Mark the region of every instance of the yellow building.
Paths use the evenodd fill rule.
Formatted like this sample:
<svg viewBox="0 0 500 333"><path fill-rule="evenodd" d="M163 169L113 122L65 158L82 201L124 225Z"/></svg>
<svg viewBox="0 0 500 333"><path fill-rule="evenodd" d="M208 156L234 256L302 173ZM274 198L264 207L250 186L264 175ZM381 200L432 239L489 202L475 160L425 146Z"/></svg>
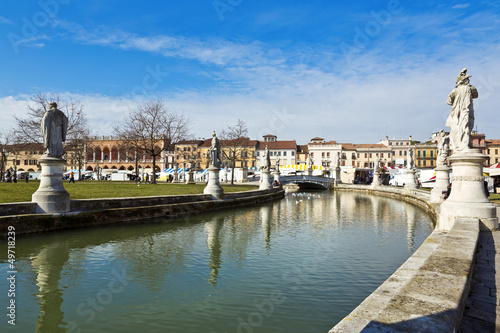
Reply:
<svg viewBox="0 0 500 333"><path fill-rule="evenodd" d="M431 168L436 168L436 159L438 151L437 144L429 142L428 143L420 144L415 145L415 152L414 156L415 166L420 169Z"/></svg>

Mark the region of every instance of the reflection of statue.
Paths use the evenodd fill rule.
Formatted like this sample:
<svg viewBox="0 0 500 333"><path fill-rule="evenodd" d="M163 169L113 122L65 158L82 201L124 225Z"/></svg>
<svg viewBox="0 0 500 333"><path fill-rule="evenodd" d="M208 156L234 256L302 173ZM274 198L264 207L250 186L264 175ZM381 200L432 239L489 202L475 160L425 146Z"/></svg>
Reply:
<svg viewBox="0 0 500 333"><path fill-rule="evenodd" d="M262 168L264 170L270 170L271 165L269 152L268 149L267 144L264 151L264 164Z"/></svg>
<svg viewBox="0 0 500 333"><path fill-rule="evenodd" d="M410 147L408 150L407 157L407 169L409 170L414 169L413 151Z"/></svg>
<svg viewBox="0 0 500 333"><path fill-rule="evenodd" d="M478 97L478 90L468 82L471 75L466 75L468 69L464 68L459 74L457 78L456 87L449 95L447 100L447 104L452 106L451 112L446 121L446 126L450 127L450 139L451 149L455 151L460 151L465 149L472 148L471 137L470 135L474 125L474 118L473 99Z"/></svg>
<svg viewBox="0 0 500 333"><path fill-rule="evenodd" d="M215 130L214 132L213 130L212 139L210 150L210 155L212 162L212 164L216 167L220 167L221 163L221 146L219 140L216 136Z"/></svg>
<svg viewBox="0 0 500 333"><path fill-rule="evenodd" d="M42 119L41 127L45 150L44 155L60 158L64 155L63 143L66 139L68 123L68 119L64 113L57 109L57 104L53 101L50 105L50 109L46 111Z"/></svg>
<svg viewBox="0 0 500 333"><path fill-rule="evenodd" d="M449 146L449 136L445 134L443 130L441 130L438 135L438 141L437 145L438 151L437 162L436 164L438 167L447 165L446 164L446 160L449 155L450 151Z"/></svg>

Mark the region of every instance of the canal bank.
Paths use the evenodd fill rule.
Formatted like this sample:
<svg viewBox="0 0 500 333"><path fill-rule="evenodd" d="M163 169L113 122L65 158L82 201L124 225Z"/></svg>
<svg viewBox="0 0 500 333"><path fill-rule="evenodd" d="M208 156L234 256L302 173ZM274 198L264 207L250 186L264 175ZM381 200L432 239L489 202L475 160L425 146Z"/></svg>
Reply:
<svg viewBox="0 0 500 333"><path fill-rule="evenodd" d="M388 279L346 317L330 330L330 333L337 332L459 332L466 304L471 290L477 245L480 234L480 219L459 218L450 231L446 232L435 229L414 254ZM373 188L366 186L340 185L335 189L343 191L362 191L376 195L398 197L406 201L410 201L429 211L436 222L439 215L439 205L432 205L427 202L430 198L430 192L415 190L408 190L384 186Z"/></svg>
<svg viewBox="0 0 500 333"><path fill-rule="evenodd" d="M281 189L271 189L226 193L223 200L213 200L211 195L202 194L198 195L163 196L147 197L99 199L71 200L70 205L70 212L54 214L35 214L36 202L22 203L0 204L0 231L3 235L7 235L9 226L15 226L16 235L20 235L69 229L100 226L116 224L139 223L147 219L163 218L167 219L181 216L185 216L207 212L254 205L281 199L285 196L285 192Z"/></svg>

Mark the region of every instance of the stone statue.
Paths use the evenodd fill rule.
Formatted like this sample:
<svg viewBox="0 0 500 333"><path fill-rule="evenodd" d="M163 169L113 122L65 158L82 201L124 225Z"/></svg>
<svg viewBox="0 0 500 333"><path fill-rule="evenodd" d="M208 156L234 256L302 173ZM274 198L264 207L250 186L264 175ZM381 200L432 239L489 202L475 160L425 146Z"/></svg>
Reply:
<svg viewBox="0 0 500 333"><path fill-rule="evenodd" d="M445 166L447 157L450 155L449 140L449 136L445 134L443 130L441 130L438 135L438 141L437 145L438 151L437 161L436 163L437 167Z"/></svg>
<svg viewBox="0 0 500 333"><path fill-rule="evenodd" d="M378 172L378 171L380 167L380 160L378 155L375 156L374 165L374 172Z"/></svg>
<svg viewBox="0 0 500 333"><path fill-rule="evenodd" d="M279 171L280 167L280 157L277 157L276 161L275 170L278 171Z"/></svg>
<svg viewBox="0 0 500 333"><path fill-rule="evenodd" d="M271 165L269 151L268 152L268 147L266 144L264 152L264 164L262 168L264 170L270 170Z"/></svg>
<svg viewBox="0 0 500 333"><path fill-rule="evenodd" d="M66 139L68 124L68 118L63 112L57 109L57 105L54 101L49 104L50 108L45 113L41 122L41 128L44 144L44 148L45 150L44 155L51 157L61 158L64 154L63 143Z"/></svg>
<svg viewBox="0 0 500 333"><path fill-rule="evenodd" d="M308 168L313 168L314 163L313 160L312 156L310 155L309 154L308 163Z"/></svg>
<svg viewBox="0 0 500 333"><path fill-rule="evenodd" d="M334 168L336 168L340 166L341 154L339 151L336 155L335 153L333 164Z"/></svg>
<svg viewBox="0 0 500 333"><path fill-rule="evenodd" d="M478 90L468 82L471 75L467 75L467 70L465 67L458 75L456 83L456 88L448 95L447 104L453 106L446 122L446 126L450 127L450 141L451 149L456 152L472 148L471 132L474 125L474 118L473 99L478 97Z"/></svg>
<svg viewBox="0 0 500 333"><path fill-rule="evenodd" d="M409 147L407 154L407 170L411 170L414 169L414 163L413 154L413 150L410 148Z"/></svg>
<svg viewBox="0 0 500 333"><path fill-rule="evenodd" d="M213 130L212 139L210 150L210 156L212 163L215 167L220 167L221 165L221 146L219 140L216 136L215 130L214 132Z"/></svg>

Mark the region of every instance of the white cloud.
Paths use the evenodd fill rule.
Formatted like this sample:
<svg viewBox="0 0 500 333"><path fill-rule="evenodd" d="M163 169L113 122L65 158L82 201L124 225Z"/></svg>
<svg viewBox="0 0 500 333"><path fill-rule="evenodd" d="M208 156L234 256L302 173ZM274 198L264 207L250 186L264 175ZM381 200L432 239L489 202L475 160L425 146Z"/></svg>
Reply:
<svg viewBox="0 0 500 333"><path fill-rule="evenodd" d="M452 7L454 9L464 9L469 7L470 5L470 3L464 3L462 4L458 4Z"/></svg>
<svg viewBox="0 0 500 333"><path fill-rule="evenodd" d="M1 16L0 17L0 24L14 24L14 22L13 21Z"/></svg>

